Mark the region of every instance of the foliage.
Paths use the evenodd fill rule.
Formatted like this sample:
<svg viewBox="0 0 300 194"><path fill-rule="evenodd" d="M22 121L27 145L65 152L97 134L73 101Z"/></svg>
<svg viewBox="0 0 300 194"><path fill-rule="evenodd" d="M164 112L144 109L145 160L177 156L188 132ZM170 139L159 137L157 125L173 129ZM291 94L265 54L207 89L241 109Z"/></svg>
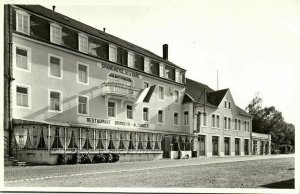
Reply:
<svg viewBox="0 0 300 194"><path fill-rule="evenodd" d="M266 107L262 108L262 98L256 96L249 104L246 108L249 114L253 115L252 126L252 132L271 134L272 141L274 150L281 150L281 152L288 152L288 147L280 148L280 146L287 145L294 147L295 143L295 125L285 122L281 112L278 111L274 106Z"/></svg>
<svg viewBox="0 0 300 194"><path fill-rule="evenodd" d="M57 163L60 165L63 165L68 164L69 160L66 154L59 154L57 159Z"/></svg>

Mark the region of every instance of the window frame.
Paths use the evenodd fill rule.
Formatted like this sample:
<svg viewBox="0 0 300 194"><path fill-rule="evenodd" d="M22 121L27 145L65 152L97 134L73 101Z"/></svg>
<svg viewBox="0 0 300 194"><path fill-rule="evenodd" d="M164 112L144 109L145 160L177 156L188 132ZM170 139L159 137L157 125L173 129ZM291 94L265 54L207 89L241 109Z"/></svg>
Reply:
<svg viewBox="0 0 300 194"><path fill-rule="evenodd" d="M31 60L32 56L31 49L32 48L18 44L13 44L13 65L15 68L17 70L30 73L31 71ZM27 65L28 69L24 69L20 67L17 66L17 48L19 48L27 51Z"/></svg>
<svg viewBox="0 0 300 194"><path fill-rule="evenodd" d="M134 118L134 105L131 103L126 103L126 119L129 120L133 120ZM131 106L132 108L131 112L132 111L131 115L132 113L132 118L128 118L128 111L127 106Z"/></svg>
<svg viewBox="0 0 300 194"><path fill-rule="evenodd" d="M158 85L158 100L160 101L164 101L165 99L165 87L161 85ZM162 91L162 97L164 98L160 98L160 88L164 89Z"/></svg>
<svg viewBox="0 0 300 194"><path fill-rule="evenodd" d="M208 125L208 115L206 112L205 121L205 126L204 123L204 112L200 111L197 112L200 112L200 127L207 127Z"/></svg>
<svg viewBox="0 0 300 194"><path fill-rule="evenodd" d="M14 104L16 108L21 109L27 110L31 110L32 106L31 97L32 99L31 91L31 87L30 85L15 83L14 88L13 86L14 90L14 94L15 102ZM27 88L27 92L28 106L21 106L17 104L17 87L26 88Z"/></svg>
<svg viewBox="0 0 300 194"><path fill-rule="evenodd" d="M16 31L19 32L29 35L30 35L30 14L29 14L26 12L22 10L16 10ZM25 16L29 17L28 18L28 22L27 20L28 26L28 32L24 32L24 19L23 21L24 17ZM23 28L21 31L18 27L19 23L18 18L18 14L22 15L22 28Z"/></svg>
<svg viewBox="0 0 300 194"><path fill-rule="evenodd" d="M189 119L190 121L189 116L189 112L190 111L187 110L183 111L183 125L185 126L189 126L189 121L190 123ZM187 112L187 118L186 116L185 112L186 114Z"/></svg>
<svg viewBox="0 0 300 194"><path fill-rule="evenodd" d="M149 73L151 73L151 60L149 58L145 57L144 60L144 72ZM146 62L146 61L149 61L148 65ZM147 69L146 67L147 66Z"/></svg>
<svg viewBox="0 0 300 194"><path fill-rule="evenodd" d="M159 63L159 77L164 78L165 78L165 65L163 63ZM162 70L162 71L161 72L161 70Z"/></svg>
<svg viewBox="0 0 300 194"><path fill-rule="evenodd" d="M135 54L133 52L129 51L127 53L127 66L130 68L135 68ZM132 64L129 63L129 55L133 56L132 57Z"/></svg>
<svg viewBox="0 0 300 194"><path fill-rule="evenodd" d="M117 46L113 44L109 44L109 51L108 56L109 54L109 59L107 59L111 62L117 63L117 54L118 56ZM111 56L112 57L110 53L112 53L110 51L112 50L110 49L115 49L116 53L115 51L115 60L116 61L112 60Z"/></svg>
<svg viewBox="0 0 300 194"><path fill-rule="evenodd" d="M144 85L145 87L145 83L146 83L150 86L146 88L150 88L151 87L151 83L147 81L142 80L144 81L142 82L143 84L143 89L145 89Z"/></svg>
<svg viewBox="0 0 300 194"><path fill-rule="evenodd" d="M142 109L142 114L143 112L142 117L142 121L145 122L149 122L150 120L150 107L146 106L143 106ZM147 120L144 120L144 111L145 107L148 111Z"/></svg>
<svg viewBox="0 0 300 194"><path fill-rule="evenodd" d="M48 89L48 112L61 113L63 112L63 95L62 91L52 89ZM52 110L51 107L51 98L50 96L51 92L56 92L60 94L59 104L60 106L60 110Z"/></svg>
<svg viewBox="0 0 300 194"><path fill-rule="evenodd" d="M179 90L176 90L175 88L174 93L174 102L175 104L179 104L180 102L180 94ZM178 94L178 99L176 93L176 91Z"/></svg>
<svg viewBox="0 0 300 194"><path fill-rule="evenodd" d="M165 113L163 109L157 109L157 123L160 124L164 124L165 122ZM159 111L162 111L162 122L159 121Z"/></svg>
<svg viewBox="0 0 300 194"><path fill-rule="evenodd" d="M174 113L173 111L173 126L180 126L180 113L175 111ZM175 113L177 113L178 117L177 115L177 120L178 124L175 124Z"/></svg>
<svg viewBox="0 0 300 194"><path fill-rule="evenodd" d="M179 69L175 69L175 82L180 83L181 83L180 80L180 70Z"/></svg>
<svg viewBox="0 0 300 194"><path fill-rule="evenodd" d="M50 42L56 44L61 45L62 43L62 26L58 25L60 24L54 23L50 23ZM52 29L53 27L58 28L59 28L60 37L59 38L59 42L55 42L53 39L53 34Z"/></svg>
<svg viewBox="0 0 300 194"><path fill-rule="evenodd" d="M89 115L89 96L85 95L78 95L77 98L77 114L80 115L86 115L84 116ZM86 112L88 113L80 113L79 110L79 97L85 97L87 99L86 104Z"/></svg>
<svg viewBox="0 0 300 194"><path fill-rule="evenodd" d="M63 57L58 56L50 53L48 53L48 77L57 79L62 80L63 78ZM50 61L51 57L59 58L60 60L60 75L61 75L60 77L52 75L51 74L51 63Z"/></svg>
<svg viewBox="0 0 300 194"><path fill-rule="evenodd" d="M107 117L110 118L117 118L117 101L113 100L109 100L107 103ZM109 113L109 107L110 109L109 104L110 102L114 103L114 111L115 115L114 116L110 116Z"/></svg>
<svg viewBox="0 0 300 194"><path fill-rule="evenodd" d="M84 63L80 62L77 62L77 77L76 75L77 79L77 83L85 85L89 85L89 64ZM80 81L79 76L79 65L82 65L88 67L86 68L87 70L86 75L87 73L86 77L87 75L87 83L83 82Z"/></svg>
<svg viewBox="0 0 300 194"><path fill-rule="evenodd" d="M88 53L89 49L89 40L87 35L83 33L78 33L78 50L83 53ZM87 40L87 44L86 42L87 45L86 46L87 50L85 51L84 52L81 48L82 45L81 44L80 38L86 38Z"/></svg>

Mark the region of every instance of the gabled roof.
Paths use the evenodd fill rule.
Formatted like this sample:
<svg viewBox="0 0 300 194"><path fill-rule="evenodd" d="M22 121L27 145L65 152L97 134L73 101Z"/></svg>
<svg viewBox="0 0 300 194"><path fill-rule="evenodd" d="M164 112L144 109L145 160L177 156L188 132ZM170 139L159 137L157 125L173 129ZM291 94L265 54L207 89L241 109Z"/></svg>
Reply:
<svg viewBox="0 0 300 194"><path fill-rule="evenodd" d="M206 88L207 94L207 100L206 104L217 108L226 94L229 90L229 88L215 91L208 86L206 85L190 79L186 78L186 94L184 97L184 99L190 99L196 102L200 96L202 94L201 99L200 97L199 103L204 103L204 95L201 93L203 92L204 88ZM252 117L252 115L251 115L236 105L238 113L242 115ZM190 102L187 100L183 102Z"/></svg>
<svg viewBox="0 0 300 194"><path fill-rule="evenodd" d="M76 29L82 32L92 35L101 39L106 40L117 45L119 45L128 49L149 57L164 63L178 68L184 70L186 69L184 69L167 60L166 60L150 51L133 44L129 42L114 36L102 31L85 24L59 13L51 10L39 5L26 5L16 4L16 6L17 6L30 11L37 14L53 20Z"/></svg>

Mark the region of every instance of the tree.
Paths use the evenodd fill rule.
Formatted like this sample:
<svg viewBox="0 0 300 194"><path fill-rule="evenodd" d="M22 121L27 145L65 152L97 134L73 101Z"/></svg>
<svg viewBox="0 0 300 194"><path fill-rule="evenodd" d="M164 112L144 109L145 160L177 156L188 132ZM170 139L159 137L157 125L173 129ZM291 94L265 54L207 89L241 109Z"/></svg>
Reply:
<svg viewBox="0 0 300 194"><path fill-rule="evenodd" d="M295 141L295 125L291 124L285 122L281 112L278 111L274 106L266 107L262 108L262 98L255 96L246 108L246 111L253 116L252 125L252 131L254 132L271 134L272 140L274 144L276 149L279 149L280 146L284 144L287 145L293 145L294 147Z"/></svg>

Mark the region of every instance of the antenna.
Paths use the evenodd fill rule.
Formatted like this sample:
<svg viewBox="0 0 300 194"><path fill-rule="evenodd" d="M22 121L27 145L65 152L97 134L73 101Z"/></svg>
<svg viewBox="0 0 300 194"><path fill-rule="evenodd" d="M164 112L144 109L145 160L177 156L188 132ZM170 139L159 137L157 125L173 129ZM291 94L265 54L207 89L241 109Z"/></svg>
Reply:
<svg viewBox="0 0 300 194"><path fill-rule="evenodd" d="M218 69L217 72L217 90L219 90L218 75Z"/></svg>

